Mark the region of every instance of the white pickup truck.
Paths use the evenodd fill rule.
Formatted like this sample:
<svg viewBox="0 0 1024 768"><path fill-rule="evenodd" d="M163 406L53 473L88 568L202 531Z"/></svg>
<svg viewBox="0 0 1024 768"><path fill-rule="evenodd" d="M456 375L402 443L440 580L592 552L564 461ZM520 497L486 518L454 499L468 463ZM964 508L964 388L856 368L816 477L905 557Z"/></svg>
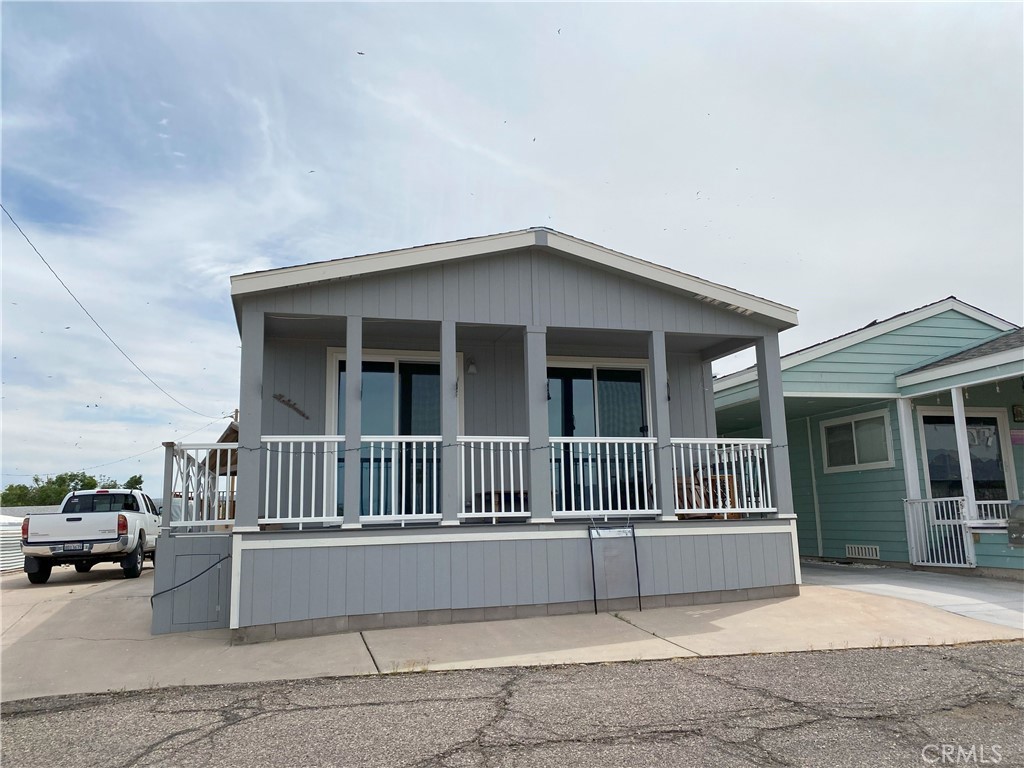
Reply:
<svg viewBox="0 0 1024 768"><path fill-rule="evenodd" d="M66 496L57 512L35 513L25 518L22 524L21 545L24 556L24 569L31 584L47 583L54 565L74 565L78 572L86 573L98 562L116 562L122 566L125 578L137 578L141 574L144 558L148 555L154 559L161 518L157 508L149 497L141 491L124 489L99 489L73 492Z"/></svg>

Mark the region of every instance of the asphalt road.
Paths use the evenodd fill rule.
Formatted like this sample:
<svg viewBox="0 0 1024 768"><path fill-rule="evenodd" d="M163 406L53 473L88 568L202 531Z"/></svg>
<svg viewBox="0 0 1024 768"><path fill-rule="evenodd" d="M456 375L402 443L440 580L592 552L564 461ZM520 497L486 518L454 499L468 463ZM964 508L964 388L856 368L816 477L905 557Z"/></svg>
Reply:
<svg viewBox="0 0 1024 768"><path fill-rule="evenodd" d="M920 766L957 764L1024 765L1024 642L1002 642L950 647L871 649L551 667L440 672L182 688L23 700L4 705L0 754L4 766L302 766L674 766Z"/></svg>

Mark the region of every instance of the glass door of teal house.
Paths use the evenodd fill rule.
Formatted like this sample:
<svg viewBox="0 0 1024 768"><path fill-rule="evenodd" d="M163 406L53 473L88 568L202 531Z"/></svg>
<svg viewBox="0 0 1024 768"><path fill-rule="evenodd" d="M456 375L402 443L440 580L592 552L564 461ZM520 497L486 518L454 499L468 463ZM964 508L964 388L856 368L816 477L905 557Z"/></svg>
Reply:
<svg viewBox="0 0 1024 768"><path fill-rule="evenodd" d="M436 498L436 485L438 454L423 447L422 443L410 444L398 438L417 435L434 436L440 434L440 369L437 363L393 361L364 361L362 367L361 396L361 436L379 438L371 445L364 445L360 451L362 485L360 514L408 514L422 511L423 504ZM345 410L346 363L342 359L339 363L338 382L338 434L346 434ZM344 453L338 459L338 511L342 515L344 500ZM400 479L405 481L404 494L396 494L394 488ZM396 510L396 503L404 508Z"/></svg>

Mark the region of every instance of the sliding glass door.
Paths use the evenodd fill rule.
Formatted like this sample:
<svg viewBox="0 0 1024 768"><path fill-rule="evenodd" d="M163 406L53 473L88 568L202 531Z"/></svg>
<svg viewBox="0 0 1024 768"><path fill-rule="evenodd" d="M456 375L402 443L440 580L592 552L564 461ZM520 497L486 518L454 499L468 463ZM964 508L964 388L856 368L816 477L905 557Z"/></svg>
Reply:
<svg viewBox="0 0 1024 768"><path fill-rule="evenodd" d="M642 479L651 476L644 447L630 442L648 436L644 373L641 369L595 367L552 367L548 369L549 433L558 449L552 452L556 508L561 510L634 509L645 505L647 490Z"/></svg>
<svg viewBox="0 0 1024 768"><path fill-rule="evenodd" d="M400 439L405 436L438 436L440 432L440 368L438 362L368 361L362 363L361 396L361 436L379 438L359 450L362 474L360 515L381 514L385 515L422 513L436 499L439 454L419 441L411 442ZM345 408L346 360L338 363L338 434L345 434L346 424ZM341 515L344 503L344 453L338 459L337 506ZM395 488L401 483L402 493L396 493Z"/></svg>

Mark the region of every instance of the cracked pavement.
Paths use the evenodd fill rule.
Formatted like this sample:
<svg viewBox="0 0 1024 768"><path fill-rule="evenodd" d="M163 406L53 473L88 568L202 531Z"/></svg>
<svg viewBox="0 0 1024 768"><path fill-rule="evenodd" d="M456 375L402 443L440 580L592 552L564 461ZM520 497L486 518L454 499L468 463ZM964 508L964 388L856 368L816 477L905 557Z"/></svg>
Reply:
<svg viewBox="0 0 1024 768"><path fill-rule="evenodd" d="M255 683L29 699L4 705L1 756L4 766L240 766L566 766L925 766L921 750L927 745L953 744L983 749L991 764L996 753L1002 765L1024 765L1024 642L995 642L956 646L866 649L545 667L492 669Z"/></svg>

